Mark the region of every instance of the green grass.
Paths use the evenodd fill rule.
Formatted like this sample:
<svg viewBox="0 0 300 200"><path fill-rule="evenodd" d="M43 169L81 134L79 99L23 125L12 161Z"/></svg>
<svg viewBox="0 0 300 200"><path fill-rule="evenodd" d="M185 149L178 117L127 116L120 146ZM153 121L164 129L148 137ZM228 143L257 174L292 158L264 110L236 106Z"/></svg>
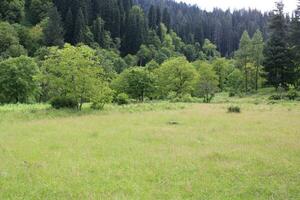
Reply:
<svg viewBox="0 0 300 200"><path fill-rule="evenodd" d="M217 97L213 104L177 104L161 103L132 105L121 107L110 105L102 112L85 109L80 113L72 111L57 111L49 109L47 105L33 105L27 109L10 109L0 108L0 199L137 199L205 199L219 200L288 199L300 199L300 103L281 102L276 104L269 104L264 101L253 103L255 98L231 98L229 102L223 100L228 98L222 95ZM227 114L227 108L232 104L241 106L241 114Z"/></svg>

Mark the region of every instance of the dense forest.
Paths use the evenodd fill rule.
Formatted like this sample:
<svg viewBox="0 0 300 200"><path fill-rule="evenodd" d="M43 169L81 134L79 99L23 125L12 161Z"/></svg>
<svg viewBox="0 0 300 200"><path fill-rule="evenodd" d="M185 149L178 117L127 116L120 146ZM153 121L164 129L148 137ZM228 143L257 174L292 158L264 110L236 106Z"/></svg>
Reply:
<svg viewBox="0 0 300 200"><path fill-rule="evenodd" d="M198 42L203 46L204 39L208 39L216 45L223 56L232 56L234 51L238 49L240 36L246 30L252 37L258 28L262 32L264 39L267 37L267 25L269 17L269 13L262 13L256 10L236 10L232 11L228 10L224 11L220 9L214 9L213 12L208 12L200 9L196 6L191 6L184 3L178 3L168 0L135 0L135 2L143 8L146 12L150 9L152 5L157 5L161 8L165 8L170 11L171 20L170 27L182 38L184 42L191 44Z"/></svg>
<svg viewBox="0 0 300 200"><path fill-rule="evenodd" d="M256 10L245 10L225 11L218 9L208 12L193 6L168 0L23 0L14 1L2 0L0 7L0 103L52 102L57 103L73 104L80 108L84 102L92 102L95 108L102 108L105 103L113 101L123 103L130 99L141 101L148 99L175 99L179 101L203 98L205 102L209 102L217 91L229 91L231 95L253 92L264 86L273 86L277 89L297 89L299 85L300 41L300 1L291 17L283 13L284 4L276 2L276 9L269 13L262 13Z"/></svg>

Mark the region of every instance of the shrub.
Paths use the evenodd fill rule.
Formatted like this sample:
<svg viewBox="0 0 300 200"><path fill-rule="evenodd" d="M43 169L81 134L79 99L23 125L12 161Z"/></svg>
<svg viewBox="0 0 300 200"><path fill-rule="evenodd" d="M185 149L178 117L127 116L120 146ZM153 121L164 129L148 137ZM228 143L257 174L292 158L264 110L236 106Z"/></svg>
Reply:
<svg viewBox="0 0 300 200"><path fill-rule="evenodd" d="M295 100L299 97L299 93L295 90L291 90L287 93L286 97L290 100Z"/></svg>
<svg viewBox="0 0 300 200"><path fill-rule="evenodd" d="M103 110L104 109L104 105L106 104L95 102L92 103L90 108L94 110Z"/></svg>
<svg viewBox="0 0 300 200"><path fill-rule="evenodd" d="M194 98L189 94L184 95L181 99L183 101L181 102L189 103L193 103L194 102Z"/></svg>
<svg viewBox="0 0 300 200"><path fill-rule="evenodd" d="M229 92L229 97L235 97L236 95L236 93L232 91Z"/></svg>
<svg viewBox="0 0 300 200"><path fill-rule="evenodd" d="M92 102L91 108L95 110L103 110L105 105L112 102L114 93L115 92L108 87L109 86L103 85L102 86L97 88L97 93L95 93L93 97L91 99L91 104Z"/></svg>
<svg viewBox="0 0 300 200"><path fill-rule="evenodd" d="M269 98L269 100L281 100L282 98L282 96L278 94L273 94L275 95L271 95Z"/></svg>
<svg viewBox="0 0 300 200"><path fill-rule="evenodd" d="M167 100L173 101L173 100L177 98L177 96L176 92L172 91L170 92L169 92L167 96Z"/></svg>
<svg viewBox="0 0 300 200"><path fill-rule="evenodd" d="M119 105L126 105L130 103L128 95L125 93L120 93L120 95L119 93L115 99L115 103L117 103Z"/></svg>
<svg viewBox="0 0 300 200"><path fill-rule="evenodd" d="M228 113L240 113L241 111L240 107L238 106L230 106L228 109Z"/></svg>
<svg viewBox="0 0 300 200"><path fill-rule="evenodd" d="M78 104L76 100L72 98L68 97L56 97L52 99L50 103L52 107L56 109L67 108L74 109L78 107Z"/></svg>

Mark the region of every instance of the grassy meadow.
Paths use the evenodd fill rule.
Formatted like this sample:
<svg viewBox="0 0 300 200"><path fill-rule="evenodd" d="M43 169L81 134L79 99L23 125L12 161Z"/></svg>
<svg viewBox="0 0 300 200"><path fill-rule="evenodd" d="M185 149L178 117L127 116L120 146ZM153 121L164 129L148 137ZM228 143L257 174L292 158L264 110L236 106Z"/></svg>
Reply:
<svg viewBox="0 0 300 200"><path fill-rule="evenodd" d="M86 108L81 112L63 110L57 111L50 109L48 105L24 105L0 107L0 199L117 199L192 199L233 200L300 199L300 102L270 102L259 96L260 101L254 96L242 99L236 98L230 100L220 94L213 104L159 103L150 103L125 106L108 105L104 111L92 111ZM231 105L239 105L242 113L227 113L227 108Z"/></svg>

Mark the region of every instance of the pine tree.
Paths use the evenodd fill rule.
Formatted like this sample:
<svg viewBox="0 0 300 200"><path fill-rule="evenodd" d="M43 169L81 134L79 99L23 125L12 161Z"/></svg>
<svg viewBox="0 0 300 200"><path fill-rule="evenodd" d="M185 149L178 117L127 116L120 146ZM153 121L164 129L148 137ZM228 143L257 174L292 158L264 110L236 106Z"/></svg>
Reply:
<svg viewBox="0 0 300 200"><path fill-rule="evenodd" d="M94 37L95 42L96 42L102 47L104 47L105 33L104 24L105 24L104 20L100 17L99 17L93 22L93 26L92 30Z"/></svg>
<svg viewBox="0 0 300 200"><path fill-rule="evenodd" d="M125 54L136 54L139 49L141 45L144 41L144 39L146 35L146 27L144 14L143 10L139 7L134 5L130 11L128 18L127 28L124 39L122 45L122 49Z"/></svg>
<svg viewBox="0 0 300 200"><path fill-rule="evenodd" d="M74 43L76 44L82 42L84 42L85 36L84 38L85 32L84 34L86 23L85 25L85 21L83 13L81 9L82 8L80 8L77 15L75 23L74 32Z"/></svg>
<svg viewBox="0 0 300 200"><path fill-rule="evenodd" d="M156 11L154 6L152 5L150 8L149 12L148 17L149 28L155 30L156 28L156 22L157 24L156 19Z"/></svg>
<svg viewBox="0 0 300 200"><path fill-rule="evenodd" d="M171 18L169 12L167 8L166 7L163 11L163 16L162 23L164 23L168 30L168 33L170 31L171 27Z"/></svg>
<svg viewBox="0 0 300 200"><path fill-rule="evenodd" d="M249 80L249 74L248 70L247 65L251 60L251 40L249 35L247 31L244 31L244 32L241 38L239 48L237 52L236 53L236 58L239 63L239 64L244 72L245 78L245 92L248 92Z"/></svg>
<svg viewBox="0 0 300 200"><path fill-rule="evenodd" d="M258 30L257 30L252 39L252 49L251 56L253 60L253 62L255 66L255 86L256 92L258 89L258 85L260 73L260 66L262 65L263 57L263 53L264 43L262 33Z"/></svg>
<svg viewBox="0 0 300 200"><path fill-rule="evenodd" d="M64 43L64 31L62 25L61 18L55 6L54 6L49 10L48 15L48 21L46 26L43 30L44 34L44 41L47 46L62 46Z"/></svg>
<svg viewBox="0 0 300 200"><path fill-rule="evenodd" d="M291 54L287 44L287 26L283 11L285 5L281 1L276 3L277 8L273 13L270 23L269 30L270 28L270 37L268 41L264 50L264 54L265 58L264 62L265 70L267 73L267 77L268 83L272 85L277 89L281 86L287 88L289 84L294 84L294 66L291 60Z"/></svg>
<svg viewBox="0 0 300 200"><path fill-rule="evenodd" d="M162 20L161 17L162 19L161 15L161 11L160 7L157 6L156 11L156 26L159 27L162 21L160 20Z"/></svg>
<svg viewBox="0 0 300 200"><path fill-rule="evenodd" d="M65 30L66 31L65 38L66 42L68 42L72 44L74 43L73 35L74 33L74 23L72 10L69 7L69 10L68 10L64 24Z"/></svg>
<svg viewBox="0 0 300 200"><path fill-rule="evenodd" d="M290 29L290 35L289 33L290 39L290 44L292 51L293 61L296 67L296 73L295 78L296 86L299 87L300 85L300 0L298 0L298 4L291 22Z"/></svg>

